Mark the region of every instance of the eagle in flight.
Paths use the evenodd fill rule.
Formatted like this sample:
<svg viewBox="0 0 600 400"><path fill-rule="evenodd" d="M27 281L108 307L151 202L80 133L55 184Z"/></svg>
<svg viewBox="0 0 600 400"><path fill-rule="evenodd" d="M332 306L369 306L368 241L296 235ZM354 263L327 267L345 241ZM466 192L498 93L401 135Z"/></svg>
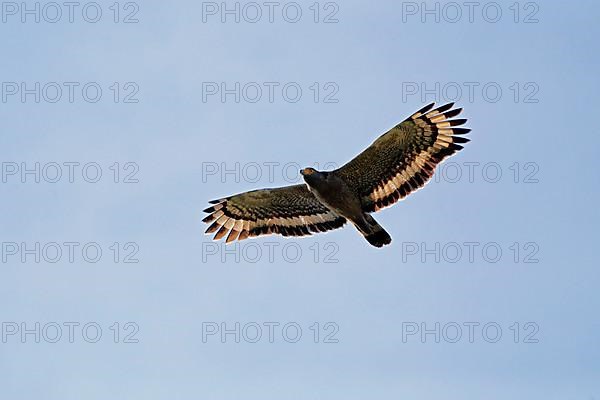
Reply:
<svg viewBox="0 0 600 400"><path fill-rule="evenodd" d="M332 171L318 171L312 168L305 168L300 171L305 183L279 188L255 190L211 201L212 205L203 211L210 214L204 218L203 222L212 223L206 231L207 235L215 232L214 241L226 237L226 243L251 237L274 233L286 236L302 236L340 228L349 220L372 246L381 247L391 242L391 237L370 214L395 203L421 187L430 179L437 165L447 157L462 149L469 140L463 136L471 130L460 127L467 119L451 119L461 113L461 108L453 109L453 102L434 109L433 103L424 107L374 141L366 150L340 168Z"/></svg>

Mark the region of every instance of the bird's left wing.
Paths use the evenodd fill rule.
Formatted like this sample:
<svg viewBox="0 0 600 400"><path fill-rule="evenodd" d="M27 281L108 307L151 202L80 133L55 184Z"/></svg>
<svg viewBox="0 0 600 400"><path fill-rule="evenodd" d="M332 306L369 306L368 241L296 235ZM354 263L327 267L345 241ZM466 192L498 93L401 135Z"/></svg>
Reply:
<svg viewBox="0 0 600 400"><path fill-rule="evenodd" d="M213 239L218 240L227 235L226 242L245 239L249 237L275 233L285 236L300 236L309 235L315 232L323 232L341 227L346 222L345 218L335 213L319 202L304 184L300 184L281 188L256 190L235 195L221 199L210 201L213 205L205 210L209 215L202 220L207 223L213 222L204 233L216 233Z"/></svg>
<svg viewBox="0 0 600 400"><path fill-rule="evenodd" d="M372 212L393 204L424 185L432 176L435 168L442 160L463 148L460 144L468 142L468 138L462 137L471 130L457 127L466 123L466 119L451 119L459 114L462 109L452 109L453 102L434 109L432 103L418 111L402 122L378 138L373 144L352 160L337 170L333 172L345 180L354 190L360 198L365 212Z"/></svg>

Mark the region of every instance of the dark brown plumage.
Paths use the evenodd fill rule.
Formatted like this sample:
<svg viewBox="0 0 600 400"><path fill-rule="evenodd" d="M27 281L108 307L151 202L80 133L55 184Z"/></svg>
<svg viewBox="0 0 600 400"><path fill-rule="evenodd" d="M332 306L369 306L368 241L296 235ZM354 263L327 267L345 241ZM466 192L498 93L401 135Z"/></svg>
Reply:
<svg viewBox="0 0 600 400"><path fill-rule="evenodd" d="M205 233L216 233L213 239L217 240L227 236L226 242L245 239L249 237L275 233L287 236L302 236L339 228L349 219L373 246L380 247L391 242L390 235L368 214L391 205L423 186L432 176L436 166L447 157L462 149L469 139L463 137L471 130L458 127L465 123L467 119L451 119L460 113L461 109L452 109L453 102L434 109L432 103L418 111L380 137L364 151L339 169L327 173L308 168L301 171L306 184L247 192L213 201L214 205L203 211L210 213L203 221L211 224Z"/></svg>

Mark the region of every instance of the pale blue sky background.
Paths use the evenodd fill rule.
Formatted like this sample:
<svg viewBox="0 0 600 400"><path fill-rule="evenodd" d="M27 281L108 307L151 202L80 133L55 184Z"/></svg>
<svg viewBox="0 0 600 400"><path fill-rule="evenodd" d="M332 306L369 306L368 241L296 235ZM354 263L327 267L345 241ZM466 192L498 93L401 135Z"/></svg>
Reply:
<svg viewBox="0 0 600 400"><path fill-rule="evenodd" d="M77 176L74 183L23 183L15 176L0 184L1 243L98 242L104 253L99 263L76 262L38 263L11 255L1 264L0 319L4 324L97 323L104 332L99 343L86 343L78 330L73 344L65 336L56 344L13 335L0 344L0 383L3 399L195 398L216 399L420 398L427 399L596 399L600 397L599 274L595 257L598 217L597 130L598 98L598 2L538 2L537 24L515 23L511 2L500 2L503 13L499 23L485 22L478 7L472 24L465 13L458 23L420 21L419 15L402 18L402 2L338 2L337 24L313 23L309 2L301 4L304 18L292 25L276 14L274 23L220 22L217 16L202 22L202 3L145 1L139 4L138 24L112 23L111 2L101 2L104 17L96 24L84 22L76 11L74 23L23 23L10 14L0 26L1 82L98 82L104 93L98 104L87 103L77 94L72 104L65 99L55 104L12 96L0 104L0 160L4 163L96 162L104 169L101 181L90 185ZM264 178L255 183L211 176L203 182L203 163L295 162L302 166L330 162L340 165L371 143L381 133L423 105L419 95L402 98L403 83L496 82L504 91L498 103L487 102L478 90L472 102L464 96L459 102L472 130L472 142L451 162L499 163L503 174L498 183L487 183L480 175L454 183L443 179L375 216L393 237L392 245L380 250L371 247L351 228L295 241L272 237L247 242L266 251L266 243L279 243L272 263L265 254L255 263L208 255L201 210L209 199L255 188L288 184L278 168L273 183ZM220 102L217 98L202 102L202 82L297 82L305 90L301 101ZM299 343L286 343L277 330L274 342L221 342L216 335L202 342L202 323L297 322L304 331ZM416 335L402 342L402 323L496 322L504 332L498 343L487 343L477 330L474 342L420 341ZM473 263L465 255L455 263L404 255L407 242L425 243L428 248L453 242L498 243L504 254L498 263L487 262L477 251ZM109 85L134 81L139 87L138 104L113 103ZM139 247L137 264L114 263L109 245L134 241ZM112 323L136 322L138 344L112 343ZM314 83L336 82L338 103L314 103L309 87ZM337 343L314 343L309 327L315 322L338 324ZM137 163L139 183L112 183L111 164ZM512 164L536 163L538 183L513 182ZM280 248L289 242L303 250L299 263L284 260ZM523 343L524 323L536 323L538 343ZM526 242L536 243L538 263L523 263ZM535 82L537 103L524 103L525 82ZM324 263L327 242L335 246L337 263ZM522 335L515 344L510 326L519 321ZM522 88L517 103L510 88L516 81ZM522 247L516 263L510 246L516 241ZM521 4L520 20L535 9ZM321 249L316 264L312 247Z"/></svg>

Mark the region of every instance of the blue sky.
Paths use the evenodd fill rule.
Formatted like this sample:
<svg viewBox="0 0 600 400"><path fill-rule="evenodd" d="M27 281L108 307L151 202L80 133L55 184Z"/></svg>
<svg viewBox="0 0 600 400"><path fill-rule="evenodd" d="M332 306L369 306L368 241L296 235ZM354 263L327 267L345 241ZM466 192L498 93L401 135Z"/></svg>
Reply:
<svg viewBox="0 0 600 400"><path fill-rule="evenodd" d="M598 218L597 130L595 126L599 61L596 48L598 4L594 2L480 2L469 17L468 6L444 3L398 2L276 3L270 23L268 6L258 2L262 15L254 24L256 5L239 4L240 22L222 10L222 2L118 3L118 16L112 2L82 3L73 10L73 23L65 5L56 24L53 6L40 2L38 23L17 4L3 2L1 25L0 186L2 252L0 374L4 397L17 399L192 398L237 399L408 397L464 399L592 399L600 397L598 270L593 256ZM202 211L210 199L257 188L298 183L297 167L344 164L382 133L426 103L455 100L469 120L472 142L443 165L434 181L396 206L374 215L393 237L391 246L375 250L352 227L297 240L269 236L226 248L203 235ZM254 340L257 325L263 335Z"/></svg>

